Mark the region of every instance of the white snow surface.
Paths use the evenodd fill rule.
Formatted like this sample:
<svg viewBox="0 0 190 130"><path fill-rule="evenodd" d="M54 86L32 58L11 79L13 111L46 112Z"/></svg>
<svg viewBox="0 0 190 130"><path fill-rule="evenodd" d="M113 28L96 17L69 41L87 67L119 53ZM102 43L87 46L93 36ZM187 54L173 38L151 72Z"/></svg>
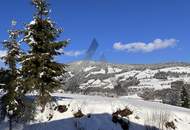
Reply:
<svg viewBox="0 0 190 130"><path fill-rule="evenodd" d="M85 72L87 72L97 67L90 66L90 67L85 68L84 71Z"/></svg>
<svg viewBox="0 0 190 130"><path fill-rule="evenodd" d="M171 88L171 83L177 81L183 81L186 83L190 83L190 75L189 77L190 71L190 67L188 66L183 67L179 66L175 67L169 67L160 69L150 70L152 69L138 70L134 70L134 69L126 71L126 70L119 69L118 67L113 67L108 65L107 68L107 72L106 74L105 68L98 71L93 71L92 69L97 67L93 66L90 66L84 69L85 72L91 71L84 77L86 78L90 77L92 75L97 75L97 79L101 79L101 82L97 81L99 85L97 87L97 84L92 84L91 80L94 80L91 78L89 78L89 82L83 83L79 86L81 86L80 88L96 87L109 88L113 89L113 82L110 81L113 79L117 79L121 77L120 81L125 81L130 77L136 77L140 82L140 84L136 86L131 86L134 88L140 89L147 88L152 88L156 90L166 89L167 88ZM154 75L159 72L173 72L181 74L179 77L171 77L169 75L167 80L163 80L154 78ZM113 76L102 80L101 77L102 76L98 77L99 75L97 74L107 75L112 74Z"/></svg>
<svg viewBox="0 0 190 130"><path fill-rule="evenodd" d="M91 72L91 74L105 74L105 70L103 69L102 69L99 71Z"/></svg>
<svg viewBox="0 0 190 130"><path fill-rule="evenodd" d="M160 112L166 114L168 121L173 121L177 127L176 130L190 130L190 109L188 109L167 105L155 102L144 101L136 95L128 97L129 96L112 98L97 96L87 96L81 95L65 94L57 93L53 95L58 99L57 103L60 105L66 105L68 108L67 112L61 113L55 110L48 110L46 107L46 111L43 113L38 112L36 116L36 121L24 126L18 124L13 130L122 130L121 125L113 123L111 118L111 114L119 109L123 109L126 107L133 111L133 114L129 116L130 124L129 130L145 130L144 124L147 124L147 120L149 115ZM74 118L72 114L76 112L80 110L86 115L91 114L91 117L89 118L85 116L81 118ZM5 121L0 124L0 130L8 130L8 123ZM47 118L50 113L53 114L53 117L49 122ZM139 116L139 119L135 118Z"/></svg>
<svg viewBox="0 0 190 130"><path fill-rule="evenodd" d="M32 25L36 24L36 20L32 20L29 24L30 25Z"/></svg>
<svg viewBox="0 0 190 130"><path fill-rule="evenodd" d="M108 67L108 73L117 73L122 71L122 69L116 68L109 66Z"/></svg>
<svg viewBox="0 0 190 130"><path fill-rule="evenodd" d="M169 68L165 68L160 70L160 71L169 72L169 71L172 72L176 72L181 73L185 72L186 73L190 73L190 67L171 67Z"/></svg>

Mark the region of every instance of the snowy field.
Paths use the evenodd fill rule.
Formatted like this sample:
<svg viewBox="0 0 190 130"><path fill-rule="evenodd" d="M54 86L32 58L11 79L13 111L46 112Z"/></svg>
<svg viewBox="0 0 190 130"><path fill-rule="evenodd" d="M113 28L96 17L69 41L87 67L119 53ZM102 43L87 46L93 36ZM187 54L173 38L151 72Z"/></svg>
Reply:
<svg viewBox="0 0 190 130"><path fill-rule="evenodd" d="M68 109L66 112L62 113L56 110L50 110L48 109L43 113L38 112L36 115L36 121L30 123L26 125L21 125L17 124L14 130L123 130L120 125L120 124L112 122L112 113L116 112L119 109L123 109L127 107L134 112L128 118L130 122L129 130L146 130L144 126L147 125L154 126L158 127L158 124L162 122L159 119L160 116L168 121L173 121L176 127L176 130L190 130L190 109L186 109L154 102L143 101L142 99L136 96L111 98L106 97L94 96L86 96L82 95L64 94L58 93L53 95L57 98L57 103L60 105L66 105ZM80 118L76 118L72 115L78 111L80 109L85 116ZM0 123L0 130L8 130L7 125L7 121ZM53 115L52 119L48 121L48 115ZM151 117L157 117L156 118Z"/></svg>

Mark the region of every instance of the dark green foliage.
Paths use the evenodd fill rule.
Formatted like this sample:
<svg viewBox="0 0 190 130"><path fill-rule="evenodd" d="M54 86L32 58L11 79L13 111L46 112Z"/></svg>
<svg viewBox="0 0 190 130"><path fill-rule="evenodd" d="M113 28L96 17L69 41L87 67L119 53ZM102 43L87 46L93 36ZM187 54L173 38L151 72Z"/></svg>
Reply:
<svg viewBox="0 0 190 130"><path fill-rule="evenodd" d="M120 82L118 82L114 87L114 89L117 95L123 95L127 92L126 91L122 86Z"/></svg>
<svg viewBox="0 0 190 130"><path fill-rule="evenodd" d="M156 95L155 94L155 90L152 88L146 88L142 91L143 92L138 95L143 98L145 100L154 100Z"/></svg>
<svg viewBox="0 0 190 130"><path fill-rule="evenodd" d="M0 73L0 81L1 85L0 83L0 89L3 89L5 91L6 88L8 88L7 85L11 78L10 73L10 71L8 70L4 70L6 69L1 68ZM5 117L7 114L6 109L6 105L4 100L3 99L5 98L1 97L0 102L0 121L5 119Z"/></svg>
<svg viewBox="0 0 190 130"><path fill-rule="evenodd" d="M189 102L189 96L185 87L183 85L181 92L181 106L187 108L189 108L190 106L189 107L190 103L189 105L190 100Z"/></svg>
<svg viewBox="0 0 190 130"><path fill-rule="evenodd" d="M142 91L144 92L138 95L146 100L151 100L158 99L162 100L163 103L169 104L177 106L185 107L186 108L190 108L190 95L189 97L190 93L189 88L190 88L190 84L187 84L182 81L176 81L171 83L171 88L170 88L159 90L148 89L148 88Z"/></svg>
<svg viewBox="0 0 190 130"><path fill-rule="evenodd" d="M154 78L163 80L167 80L168 76L168 73L159 71L159 72L154 75Z"/></svg>
<svg viewBox="0 0 190 130"><path fill-rule="evenodd" d="M6 84L8 83L11 78L10 74L10 70L6 70L3 68L1 68L0 71L0 89L3 89Z"/></svg>
<svg viewBox="0 0 190 130"><path fill-rule="evenodd" d="M9 39L4 41L3 44L7 51L7 54L3 57L1 58L4 60L6 67L7 65L7 70L2 71L2 73L1 78L2 76L1 83L2 83L1 87L5 93L1 98L0 104L1 102L1 117L4 118L6 117L4 116L8 116L9 118L10 129L12 129L12 121L17 121L23 116L24 108L23 102L21 96L22 98L22 93L20 93L20 86L21 86L19 77L20 75L19 71L17 68L17 63L19 59L20 50L19 45L17 41L19 36L21 32L13 28L13 29L8 31L9 33Z"/></svg>
<svg viewBox="0 0 190 130"><path fill-rule="evenodd" d="M22 73L24 77L24 81L25 89L26 92L30 91L34 91L34 90L38 92L37 101L38 104L42 107L42 111L44 110L47 103L52 101L51 93L55 90L61 87L61 83L55 78L61 75L65 72L63 64L58 63L54 61L54 57L61 54L59 50L66 46L68 43L68 41L57 41L57 39L62 31L61 29L57 29L55 23L54 23L50 20L48 16L49 14L48 5L46 1L47 0L33 0L32 2L36 9L36 12L34 16L33 22L29 23L31 24L26 25L26 29L24 31L24 42L30 47L30 51L26 54L22 56Z"/></svg>

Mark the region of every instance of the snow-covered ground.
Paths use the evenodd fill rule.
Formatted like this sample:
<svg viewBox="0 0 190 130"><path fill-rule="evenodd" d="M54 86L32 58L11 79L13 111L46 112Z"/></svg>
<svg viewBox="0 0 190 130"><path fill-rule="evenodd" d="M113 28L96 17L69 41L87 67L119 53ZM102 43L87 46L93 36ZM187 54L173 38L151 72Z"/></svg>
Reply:
<svg viewBox="0 0 190 130"><path fill-rule="evenodd" d="M190 109L187 109L154 102L143 101L142 99L135 95L134 96L116 97L112 98L97 96L87 96L81 95L65 94L57 93L53 95L58 99L57 103L60 105L66 105L68 108L67 112L61 113L56 110L50 110L46 109L45 113L37 113L36 117L36 121L24 126L19 125L13 130L73 130L123 130L120 125L121 124L116 124L112 122L112 113L116 112L119 109L123 109L127 107L134 112L129 117L130 125L129 130L146 130L144 126L147 125L154 125L158 127L158 123L162 123L159 117L161 116L168 121L173 121L176 126L176 130L190 130ZM81 110L83 114L88 115L90 114L92 116L85 116L81 118L74 118L73 114L79 110ZM7 123L5 122L0 124L0 130L7 130ZM49 114L53 114L53 117L49 122L47 118Z"/></svg>
<svg viewBox="0 0 190 130"><path fill-rule="evenodd" d="M112 122L112 114L119 109L129 108L134 113L127 118L130 122L129 130L149 130L145 129L145 125L159 127L165 125L165 121L173 122L176 126L176 130L190 130L190 109L187 109L173 106L159 103L159 101L145 101L136 95L138 94L128 96L118 97L112 97L90 96L84 95L64 94L58 92L52 95L56 97L58 105L66 105L68 109L66 112L62 113L56 110L52 109L46 109L45 113L37 112L35 121L29 123L25 125L21 125L17 124L13 130L123 130L120 125ZM156 90L158 90L166 88L170 88L172 82L181 80L185 82L190 83L190 65L182 64L171 64L149 65L118 65L102 63L92 62L88 62L86 63L81 61L81 62L72 63L68 71L71 78L77 76L76 79L81 81L79 85L81 90L86 89L90 87L105 88L113 89L116 84L118 79L121 81L126 81L129 79L127 78L136 77L140 84L131 86L128 88L135 88L139 89L148 88L153 88ZM166 78L168 79L157 79L154 77L157 72L162 72L179 73L179 76L171 75ZM0 122L0 130L8 130L8 121ZM75 118L73 114L80 110L85 116L81 118ZM53 116L50 120L48 119L52 114ZM163 129L166 130L173 130L171 129Z"/></svg>
<svg viewBox="0 0 190 130"><path fill-rule="evenodd" d="M170 72L168 71L172 72L176 72L180 73L185 72L186 73L190 73L190 67L182 67L178 66L180 67L171 67L162 69L159 71Z"/></svg>

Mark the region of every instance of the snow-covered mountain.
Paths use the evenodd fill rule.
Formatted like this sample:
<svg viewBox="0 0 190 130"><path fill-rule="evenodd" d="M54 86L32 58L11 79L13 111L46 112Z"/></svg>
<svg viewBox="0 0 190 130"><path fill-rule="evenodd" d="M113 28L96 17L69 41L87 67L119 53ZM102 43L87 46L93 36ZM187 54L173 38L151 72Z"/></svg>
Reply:
<svg viewBox="0 0 190 130"><path fill-rule="evenodd" d="M162 90L164 89L171 88L171 84L177 81L182 81L186 84L190 83L190 64L184 63L167 63L163 64L141 65L116 64L104 63L105 62L84 61L72 62L74 63L69 64L67 77L59 78L66 82L66 90L74 92L81 92L85 94L89 94L106 93L110 95L114 93L121 95L135 94L141 92L146 89ZM122 92L116 92L120 90Z"/></svg>

